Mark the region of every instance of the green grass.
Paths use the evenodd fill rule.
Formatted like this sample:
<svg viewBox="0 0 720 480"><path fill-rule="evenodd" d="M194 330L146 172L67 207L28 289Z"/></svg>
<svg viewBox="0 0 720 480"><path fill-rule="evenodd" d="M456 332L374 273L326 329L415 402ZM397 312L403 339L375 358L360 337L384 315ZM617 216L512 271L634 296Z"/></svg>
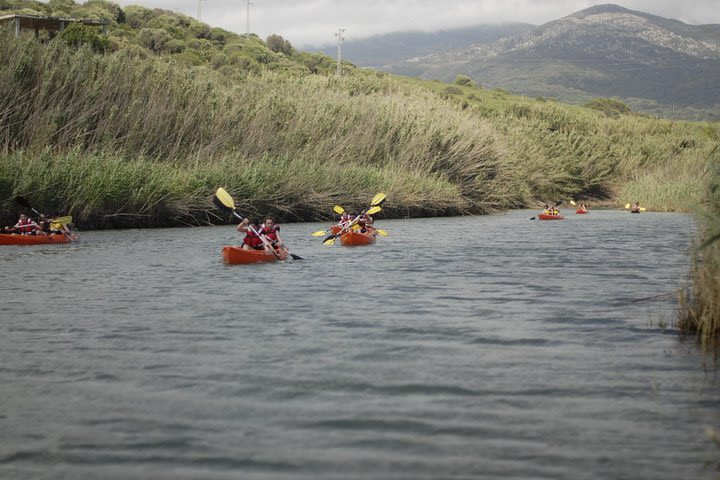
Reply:
<svg viewBox="0 0 720 480"><path fill-rule="evenodd" d="M703 206L694 208L700 221L701 234L693 252L691 272L691 282L679 297L680 308L678 324L683 336L695 335L704 352L715 355L716 361L720 352L720 162L720 147L713 153L714 165L710 172Z"/></svg>
<svg viewBox="0 0 720 480"><path fill-rule="evenodd" d="M284 220L308 220L326 217L333 203L361 203L379 191L388 193L386 216L484 213L560 199L616 201L618 206L636 200L652 210L683 210L697 202L700 181L720 136L718 125L668 121L630 114L610 117L599 111L467 85L452 85L357 70L342 78L285 71L260 71L253 75L233 76L202 66L189 68L160 57L138 57L125 49L103 55L86 48L72 48L59 41L40 43L31 38L15 39L8 29L0 33L0 197L23 195L47 209L59 209L75 216L87 228L192 224L218 221L209 197L217 186L225 186L248 211L274 213ZM17 211L6 199L8 222Z"/></svg>

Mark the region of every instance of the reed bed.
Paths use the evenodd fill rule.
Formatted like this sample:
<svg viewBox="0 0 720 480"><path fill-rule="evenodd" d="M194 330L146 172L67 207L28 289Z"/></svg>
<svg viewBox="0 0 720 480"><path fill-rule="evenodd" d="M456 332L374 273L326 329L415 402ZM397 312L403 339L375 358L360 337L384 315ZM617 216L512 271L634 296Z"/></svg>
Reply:
<svg viewBox="0 0 720 480"><path fill-rule="evenodd" d="M684 336L694 335L706 353L713 354L716 360L720 351L720 162L716 162L708 183L708 196L704 207L694 209L701 220L701 233L695 246L690 275L690 284L682 292L679 298L679 315L678 326ZM714 151L713 159L720 160L720 147Z"/></svg>
<svg viewBox="0 0 720 480"><path fill-rule="evenodd" d="M720 137L716 126L664 121L628 115L610 119L595 111L548 102L520 101L510 95L469 87L456 88L468 99L437 91L435 84L359 70L344 78L272 72L230 78L205 67L188 68L159 57L139 59L124 51L103 55L53 41L43 44L1 30L0 45L0 197L27 196L44 208L72 213L87 228L192 224L221 221L208 199L216 187L225 186L248 212L272 213L285 220L311 220L329 217L332 203L361 204L380 190L389 194L385 214L392 216L486 213L499 209L535 205L536 200L622 198L634 196L645 205L650 197L655 209L679 209L695 200L696 173L707 167L707 154ZM4 211L13 216L18 208L5 199ZM680 183L667 181L680 171Z"/></svg>
<svg viewBox="0 0 720 480"><path fill-rule="evenodd" d="M471 122L467 113L418 88L411 96L390 93L397 83L366 78L299 77L270 72L229 85L216 72L200 69L190 71L159 61L144 62L121 52L103 56L86 49L72 49L53 41L46 45L7 37L0 47L0 147L6 153L2 197L30 194L47 205L74 214L88 226L144 226L212 219L207 202L198 200L222 184L233 190L250 210L275 212L287 219L313 219L324 215L334 198L357 203L383 189L393 200L386 210L390 214L440 214L489 211L495 207L490 193L496 188L486 174L502 158L488 122Z"/></svg>
<svg viewBox="0 0 720 480"><path fill-rule="evenodd" d="M18 194L25 196L37 210L45 212L61 211L74 214L76 223L87 229L212 224L230 220L215 209L211 201L213 192L222 185L237 199L239 210L246 215L256 216L271 214L284 221L317 220L330 217L332 205L340 203L347 207L361 209L378 191L386 191L396 203L415 213L432 214L429 205L444 209L457 208L458 190L456 186L439 178L391 168L353 165L340 169L336 166L290 159L265 157L238 165L234 158L224 158L213 162L184 166L142 158L127 159L119 156L73 152L60 154L47 150L39 154L17 151L11 154L0 154L0 189L5 192L1 206L4 224L16 221L14 214L20 207L13 203L13 197ZM398 214L406 214L396 206L390 208Z"/></svg>

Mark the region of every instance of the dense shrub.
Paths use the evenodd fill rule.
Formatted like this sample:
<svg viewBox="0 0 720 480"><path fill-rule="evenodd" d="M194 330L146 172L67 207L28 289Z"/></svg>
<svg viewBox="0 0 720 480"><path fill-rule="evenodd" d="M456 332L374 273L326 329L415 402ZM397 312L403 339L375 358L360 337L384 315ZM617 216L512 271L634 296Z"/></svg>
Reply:
<svg viewBox="0 0 720 480"><path fill-rule="evenodd" d="M591 100L584 105L587 108L598 110L610 117L616 117L622 114L627 114L631 113L631 109L628 106L618 99L606 98L596 98Z"/></svg>
<svg viewBox="0 0 720 480"><path fill-rule="evenodd" d="M466 75L458 74L455 79L453 83L463 86L473 86L475 85L472 79Z"/></svg>
<svg viewBox="0 0 720 480"><path fill-rule="evenodd" d="M80 23L70 23L63 31L60 35L62 39L70 45L78 47L83 45L87 45L97 52L102 52L106 50L110 47L110 40L100 32L97 27L85 25Z"/></svg>

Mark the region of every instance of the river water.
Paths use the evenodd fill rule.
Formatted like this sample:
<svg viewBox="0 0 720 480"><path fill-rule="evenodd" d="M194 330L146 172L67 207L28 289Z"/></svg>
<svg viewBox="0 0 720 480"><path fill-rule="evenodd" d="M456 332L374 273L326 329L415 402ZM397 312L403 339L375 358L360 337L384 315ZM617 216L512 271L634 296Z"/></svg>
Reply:
<svg viewBox="0 0 720 480"><path fill-rule="evenodd" d="M309 234L326 224L287 224L281 230L288 245L303 261L245 266L223 266L219 248L240 238L232 226L199 228L84 232L77 244L1 248L0 397L0 478L317 479L467 479L471 478L634 479L717 478L720 450L706 437L706 427L720 429L720 399L716 374L706 369L693 341L680 342L674 328L675 296L632 302L676 289L686 274L693 221L688 215L594 211L584 216L571 214L562 222L528 220L536 212L516 211L498 216L377 221L390 235L367 247L324 246Z"/></svg>

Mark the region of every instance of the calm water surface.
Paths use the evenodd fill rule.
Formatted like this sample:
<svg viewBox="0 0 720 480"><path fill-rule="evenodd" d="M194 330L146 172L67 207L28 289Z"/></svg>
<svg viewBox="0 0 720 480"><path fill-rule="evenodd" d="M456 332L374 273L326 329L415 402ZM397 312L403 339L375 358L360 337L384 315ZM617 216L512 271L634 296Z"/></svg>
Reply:
<svg viewBox="0 0 720 480"><path fill-rule="evenodd" d="M78 244L1 248L0 397L0 478L62 478L429 479L448 478L659 479L718 478L719 451L705 436L705 428L720 426L720 395L715 373L703 371L702 359L691 342L679 343L675 330L661 328L674 317L675 296L637 302L633 300L675 290L687 272L687 248L694 224L687 215L594 211L585 216L570 214L565 222L529 221L536 212L518 211L499 216L377 222L391 234L369 247L326 247L309 234L326 224L284 224L284 239L305 261L247 266L223 266L220 246L240 241L233 227L84 232Z"/></svg>

